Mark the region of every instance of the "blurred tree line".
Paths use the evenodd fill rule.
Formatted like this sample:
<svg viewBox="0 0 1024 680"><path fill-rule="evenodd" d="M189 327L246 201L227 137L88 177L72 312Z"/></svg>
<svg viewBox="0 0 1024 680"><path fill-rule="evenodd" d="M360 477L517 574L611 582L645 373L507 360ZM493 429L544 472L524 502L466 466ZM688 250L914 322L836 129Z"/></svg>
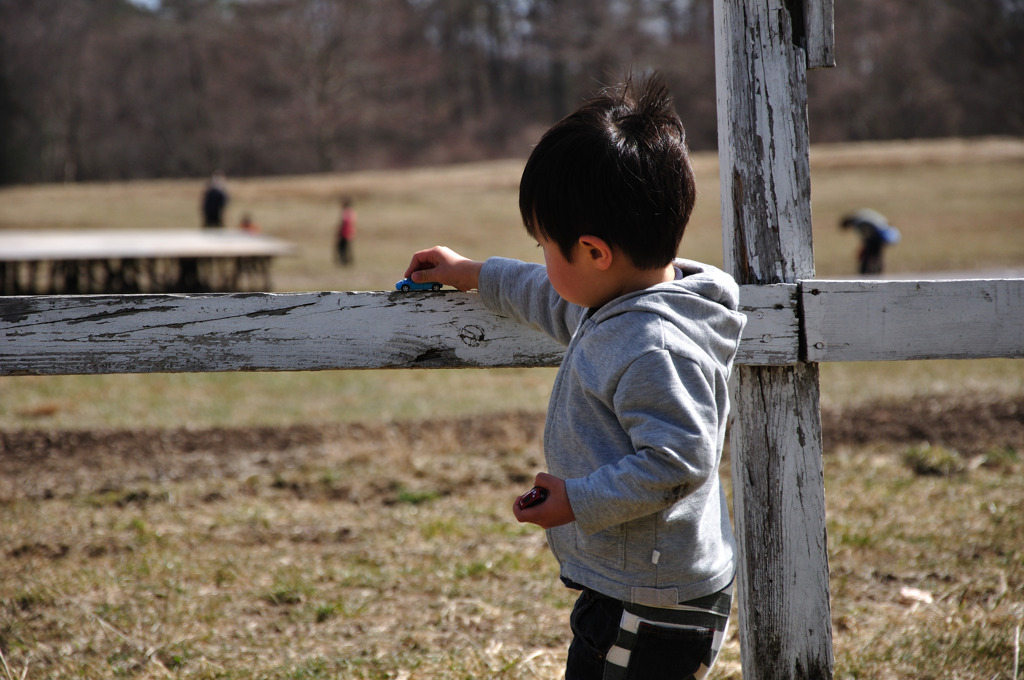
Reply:
<svg viewBox="0 0 1024 680"><path fill-rule="evenodd" d="M232 175L273 175L401 166L526 155L539 133L599 86L615 80L627 70L660 69L666 73L694 149L714 149L716 142L713 0L164 0L144 6L124 0L0 0L0 183L203 176L220 167ZM813 142L1024 133L1024 0L842 0L836 4L837 68L809 74L811 129Z"/></svg>

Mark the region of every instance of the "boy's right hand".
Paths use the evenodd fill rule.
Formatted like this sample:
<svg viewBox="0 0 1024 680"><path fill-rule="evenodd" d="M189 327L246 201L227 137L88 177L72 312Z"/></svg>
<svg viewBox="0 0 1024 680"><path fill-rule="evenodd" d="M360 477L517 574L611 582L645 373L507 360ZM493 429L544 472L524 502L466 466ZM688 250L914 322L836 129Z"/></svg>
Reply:
<svg viewBox="0 0 1024 680"><path fill-rule="evenodd" d="M434 281L454 287L461 291L467 291L478 287L479 275L483 262L468 259L446 247L438 246L415 253L404 275L417 283L422 282Z"/></svg>
<svg viewBox="0 0 1024 680"><path fill-rule="evenodd" d="M522 508L520 501L529 494L518 497L513 505L513 514L519 522L529 522L546 529L570 523L576 519L566 492L564 480L544 472L539 472L535 477L534 486L546 490L547 494L543 501Z"/></svg>

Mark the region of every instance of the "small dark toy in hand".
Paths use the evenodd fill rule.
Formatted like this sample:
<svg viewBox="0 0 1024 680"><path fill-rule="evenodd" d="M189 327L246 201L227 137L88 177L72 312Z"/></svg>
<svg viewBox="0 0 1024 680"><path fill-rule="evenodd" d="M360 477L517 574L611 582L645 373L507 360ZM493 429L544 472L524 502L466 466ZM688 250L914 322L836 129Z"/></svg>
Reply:
<svg viewBox="0 0 1024 680"><path fill-rule="evenodd" d="M543 502L547 498L548 494L547 489L540 487L535 487L522 496L520 498L518 502L520 509L525 509Z"/></svg>

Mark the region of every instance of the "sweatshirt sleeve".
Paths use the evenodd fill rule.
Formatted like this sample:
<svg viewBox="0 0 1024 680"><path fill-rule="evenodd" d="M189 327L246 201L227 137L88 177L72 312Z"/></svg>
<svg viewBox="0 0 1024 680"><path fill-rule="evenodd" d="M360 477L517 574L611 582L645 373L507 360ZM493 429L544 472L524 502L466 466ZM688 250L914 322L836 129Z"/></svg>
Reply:
<svg viewBox="0 0 1024 680"><path fill-rule="evenodd" d="M566 480L567 492L580 530L587 534L593 534L618 524L661 511L694 494L699 496L717 467L716 435L718 424L713 385L698 364L687 358L657 349L640 356L621 376L614 395L614 409L632 444L633 452L597 469L587 476ZM658 380L649 380L652 375L660 376Z"/></svg>
<svg viewBox="0 0 1024 680"><path fill-rule="evenodd" d="M544 265L497 257L486 260L481 270L478 285L483 303L492 311L537 329L564 345L568 344L583 312L582 308L571 304L562 299L550 284Z"/></svg>

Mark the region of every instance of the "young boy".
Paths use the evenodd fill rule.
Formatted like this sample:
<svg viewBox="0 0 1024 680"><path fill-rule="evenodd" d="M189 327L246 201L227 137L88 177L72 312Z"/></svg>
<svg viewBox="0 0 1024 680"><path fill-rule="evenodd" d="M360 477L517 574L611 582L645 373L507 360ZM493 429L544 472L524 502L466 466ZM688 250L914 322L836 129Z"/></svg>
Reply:
<svg viewBox="0 0 1024 680"><path fill-rule="evenodd" d="M535 484L546 491L545 499L528 506L525 493L512 507L516 519L545 527L565 585L582 591L569 621L574 635L568 654L566 680L613 678L701 678L707 673L721 646L730 608L735 548L726 501L718 477L728 410L727 383L745 319L737 310L738 287L718 268L674 258L695 201L695 185L682 126L663 81L657 75L601 93L551 128L538 143L526 165L520 185L520 210L527 231L544 251L545 267L496 257L478 263L441 247L415 253L406 274L416 281L438 281L463 290L478 288L487 308L544 331L568 346L551 394L543 441L549 473L537 473Z"/></svg>

